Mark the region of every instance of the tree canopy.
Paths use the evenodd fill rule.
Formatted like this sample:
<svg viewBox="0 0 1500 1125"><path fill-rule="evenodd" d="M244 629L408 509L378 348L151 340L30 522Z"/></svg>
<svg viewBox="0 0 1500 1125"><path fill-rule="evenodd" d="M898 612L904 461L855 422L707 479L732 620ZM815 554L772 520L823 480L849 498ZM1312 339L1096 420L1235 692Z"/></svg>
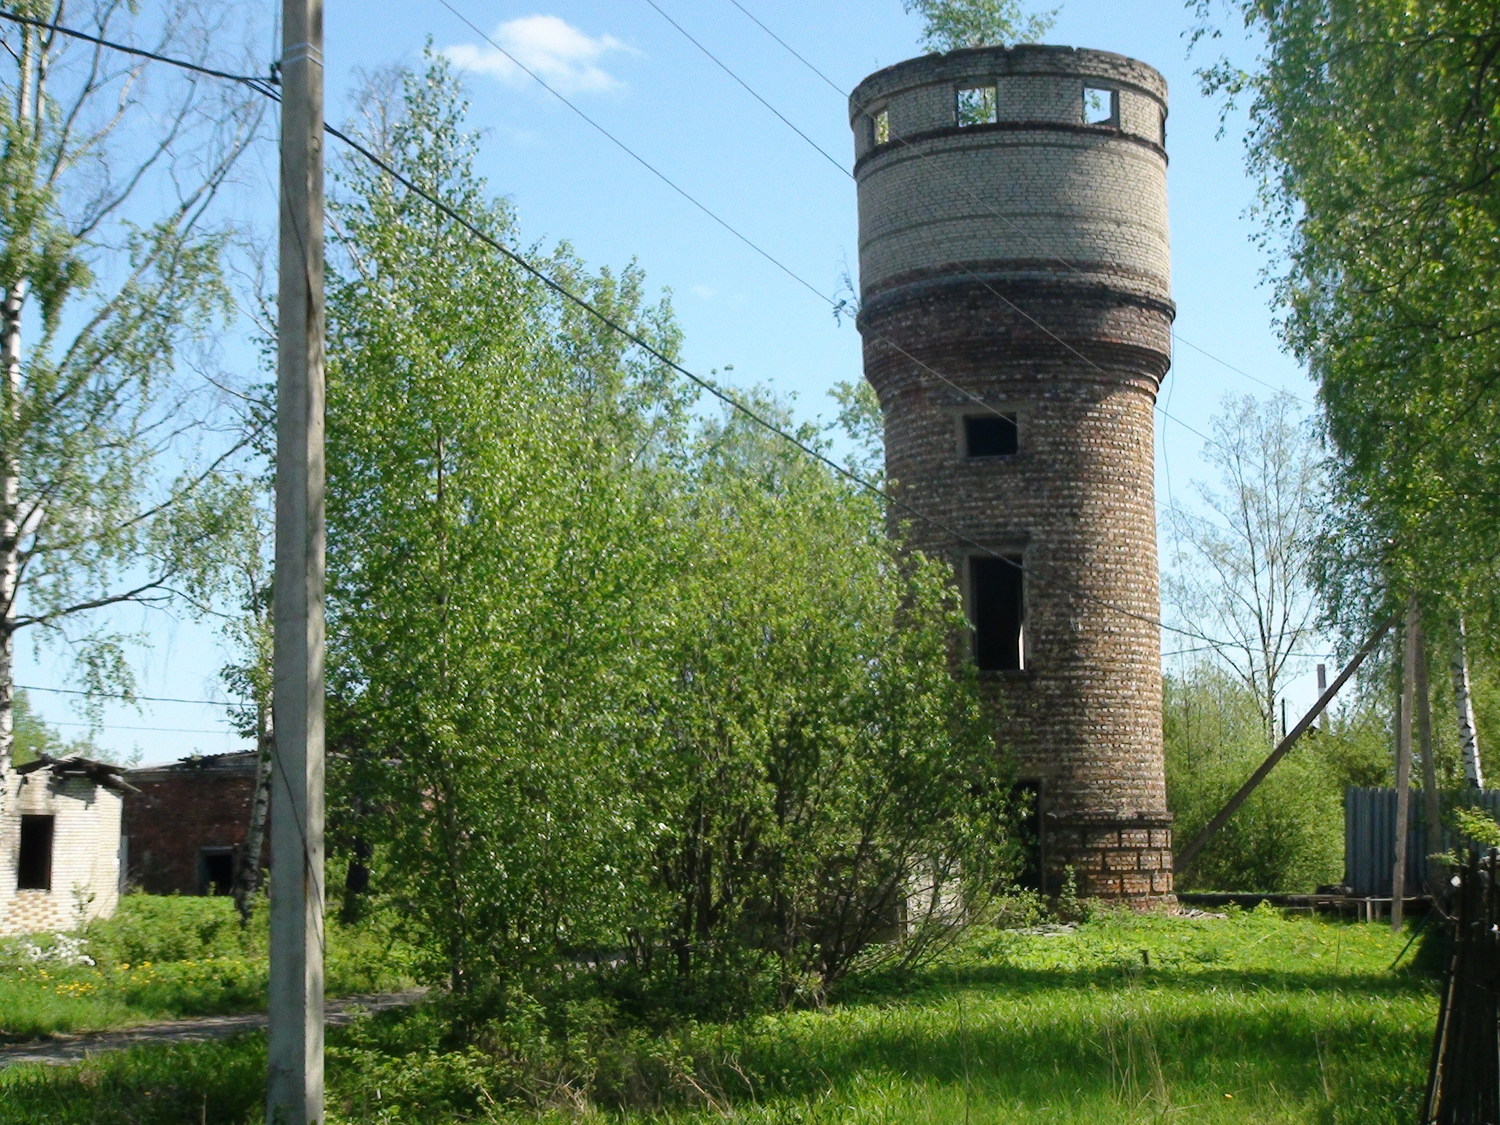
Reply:
<svg viewBox="0 0 1500 1125"><path fill-rule="evenodd" d="M60 36L45 28L4 22L4 74L0 84L0 367L0 765L10 756L13 639L19 630L65 642L78 663L82 688L130 694L126 640L98 610L124 603L203 605L212 597L223 560L242 545L237 514L245 494L228 470L246 438L236 419L225 415L215 381L179 368L230 317L232 303L222 264L233 233L214 205L259 123L262 106L248 91L173 72L143 82L145 61ZM201 57L212 41L222 46L238 14L233 5L182 3L160 18L137 18L136 5L104 0L67 8L56 0L28 0L10 6L19 16L84 26L107 39L132 41L184 57Z"/></svg>
<svg viewBox="0 0 1500 1125"><path fill-rule="evenodd" d="M1216 485L1196 484L1200 505L1172 504L1165 515L1171 535L1170 568L1164 581L1164 599L1199 631L1224 642L1214 645L1214 654L1255 699L1265 735L1271 742L1284 680L1302 664L1303 651L1315 633L1319 606L1312 579L1318 524L1324 505L1324 459L1315 434L1291 397L1283 394L1262 402L1249 396L1227 397L1212 419L1202 458L1219 473Z"/></svg>
<svg viewBox="0 0 1500 1125"><path fill-rule="evenodd" d="M1250 162L1262 179L1262 208L1281 253L1277 266L1285 338L1318 382L1334 459L1334 501L1322 582L1340 621L1354 633L1408 592L1432 594L1469 612L1471 628L1494 639L1500 606L1500 442L1500 344L1493 295L1500 280L1500 201L1500 88L1493 80L1493 57L1500 44L1500 11L1477 0L1289 0L1277 3L1243 0L1233 5L1266 45L1254 71L1245 72L1223 62L1204 72L1208 88L1250 100ZM1201 0L1199 13L1207 19L1213 6Z"/></svg>
<svg viewBox="0 0 1500 1125"><path fill-rule="evenodd" d="M662 361L550 291L386 175L355 159L341 168L329 211L341 238L330 260L328 397L330 745L335 754L333 834L373 846L372 885L422 937L426 973L462 997L483 999L548 978L568 959L610 950L639 981L671 980L673 996L723 1003L823 988L904 917L894 956L913 955L950 920L953 888L988 896L1011 868L1005 771L970 679L951 675L948 644L958 608L935 566L896 553L874 504L821 464L739 416L704 417ZM359 131L380 154L496 238L517 242L515 218L478 177L456 79L440 57L420 73L396 74L373 90ZM562 246L545 269L670 358L679 339L668 301L649 299L639 269L589 270ZM756 409L792 425L776 401L761 397Z"/></svg>
<svg viewBox="0 0 1500 1125"><path fill-rule="evenodd" d="M1021 42L1035 42L1051 28L1057 9L1029 15L1020 0L902 0L905 12L919 14L924 22L920 43L925 51L936 53L971 47L1012 45Z"/></svg>

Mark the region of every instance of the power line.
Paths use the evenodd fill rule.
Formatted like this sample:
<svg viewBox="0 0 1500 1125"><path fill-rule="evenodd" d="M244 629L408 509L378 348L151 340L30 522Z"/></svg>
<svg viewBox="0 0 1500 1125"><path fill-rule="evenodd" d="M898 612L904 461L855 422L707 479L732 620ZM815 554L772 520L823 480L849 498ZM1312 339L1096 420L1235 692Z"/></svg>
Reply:
<svg viewBox="0 0 1500 1125"><path fill-rule="evenodd" d="M15 684L14 687L21 690L80 696L96 699L111 699L129 703L138 701L190 704L228 708L238 707L240 704L222 701L169 697L92 692L84 690L21 684Z"/></svg>
<svg viewBox="0 0 1500 1125"><path fill-rule="evenodd" d="M1160 618L1122 607L1053 578L971 538L859 476L785 430L706 379L672 359L627 326L619 323L591 302L573 292L524 257L478 227L454 207L423 188L355 139L326 123L323 129L415 194L560 297L593 316L599 322L749 420L797 448L849 482L891 506L955 539L959 544L1002 561L1013 568L1121 615L1211 644L1228 644L1195 631L1165 624ZM444 0L438 1L607 137L732 232L731 227L600 126L482 32ZM277 102L280 95L260 79L220 73L224 79L240 83ZM736 231L735 234L813 292L817 290ZM109 46L114 46L98 37L73 30L73 37ZM176 66L179 62L166 56L154 56L155 60Z"/></svg>
<svg viewBox="0 0 1500 1125"><path fill-rule="evenodd" d="M721 227L792 280L830 306L836 316L844 310L847 303L829 296L715 212L557 90L445 0L438 0L457 19L598 132ZM877 335L875 339L890 346L897 353L968 399L987 412L1000 416L1000 411L973 392L959 385L891 340ZM1049 336L1053 334L1037 324Z"/></svg>
<svg viewBox="0 0 1500 1125"><path fill-rule="evenodd" d="M242 75L211 68L182 59L163 55L137 47L112 41L59 24L24 16L0 9L0 18L39 29L52 31L69 38L95 44L118 52L169 65L181 69L208 76L252 86L266 80L259 77Z"/></svg>
<svg viewBox="0 0 1500 1125"><path fill-rule="evenodd" d="M78 728L93 730L158 732L173 733L212 734L234 734L227 728L213 729L143 726L120 724L102 724L96 725L84 722L65 721L49 722L45 725L52 726Z"/></svg>
<svg viewBox="0 0 1500 1125"><path fill-rule="evenodd" d="M644 1L755 99L825 158L832 166L845 175L852 175L842 162L832 155L747 83L734 71L657 4L655 0Z"/></svg>

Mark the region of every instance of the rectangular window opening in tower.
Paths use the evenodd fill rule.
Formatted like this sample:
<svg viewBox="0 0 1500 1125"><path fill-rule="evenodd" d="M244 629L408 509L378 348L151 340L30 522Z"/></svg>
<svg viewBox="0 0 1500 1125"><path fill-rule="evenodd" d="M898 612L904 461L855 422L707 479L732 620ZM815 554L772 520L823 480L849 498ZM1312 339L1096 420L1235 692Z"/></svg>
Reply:
<svg viewBox="0 0 1500 1125"><path fill-rule="evenodd" d="M55 819L50 815L21 815L19 851L17 862L17 889L50 891L51 883Z"/></svg>
<svg viewBox="0 0 1500 1125"><path fill-rule="evenodd" d="M958 87L956 91L956 119L958 126L963 127L985 124L994 124L997 120L997 93L995 84Z"/></svg>
<svg viewBox="0 0 1500 1125"><path fill-rule="evenodd" d="M977 555L969 558L969 604L974 634L974 657L977 667L983 671L1010 671L1024 669L1024 574L1020 555Z"/></svg>
<svg viewBox="0 0 1500 1125"><path fill-rule="evenodd" d="M870 115L872 145L886 144L890 141L891 135L889 109L881 108Z"/></svg>
<svg viewBox="0 0 1500 1125"><path fill-rule="evenodd" d="M967 458L983 458L1015 455L1019 448L1019 431L1016 414L992 413L968 415L963 418L963 455Z"/></svg>
<svg viewBox="0 0 1500 1125"><path fill-rule="evenodd" d="M1085 85L1083 92L1083 119L1085 125L1119 125L1119 92L1113 88Z"/></svg>

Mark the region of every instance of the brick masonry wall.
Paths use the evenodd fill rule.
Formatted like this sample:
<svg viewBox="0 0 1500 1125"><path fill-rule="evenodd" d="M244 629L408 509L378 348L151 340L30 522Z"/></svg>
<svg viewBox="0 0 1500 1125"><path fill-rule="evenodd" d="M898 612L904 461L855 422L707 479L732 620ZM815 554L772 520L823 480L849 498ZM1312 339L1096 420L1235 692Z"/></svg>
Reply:
<svg viewBox="0 0 1500 1125"><path fill-rule="evenodd" d="M1025 669L985 674L997 717L997 741L1015 752L1021 776L1042 779L1047 816L1044 864L1050 890L1071 866L1082 893L1146 900L1171 894L1170 828L1162 758L1158 575L1154 505L1153 406L1170 361L1171 306L1162 129L1166 89L1153 70L1119 55L1054 48L970 50L901 63L866 80L853 96L861 222L861 315L866 371L885 413L888 474L902 498L946 527L897 518L911 546L951 560L960 583L975 546L1021 556L1025 571ZM962 418L990 408L1018 417L1019 449L1015 456L969 460L962 455ZM996 83L1000 124L956 128L952 111L955 86L986 81ZM1082 90L1087 83L1120 91L1119 124L1082 126ZM888 107L898 141L871 147L860 106Z"/></svg>
<svg viewBox="0 0 1500 1125"><path fill-rule="evenodd" d="M22 776L11 772L6 775L3 813L0 817L0 934L70 929L84 920L111 916L118 902L121 796L84 778L55 779L45 770ZM49 815L55 817L50 890L20 890L16 887L22 815Z"/></svg>
<svg viewBox="0 0 1500 1125"><path fill-rule="evenodd" d="M128 779L140 792L127 796L123 830L127 840L127 883L151 894L200 894L199 854L202 848L240 848L245 838L254 785L253 763L244 769L165 769L132 771Z"/></svg>

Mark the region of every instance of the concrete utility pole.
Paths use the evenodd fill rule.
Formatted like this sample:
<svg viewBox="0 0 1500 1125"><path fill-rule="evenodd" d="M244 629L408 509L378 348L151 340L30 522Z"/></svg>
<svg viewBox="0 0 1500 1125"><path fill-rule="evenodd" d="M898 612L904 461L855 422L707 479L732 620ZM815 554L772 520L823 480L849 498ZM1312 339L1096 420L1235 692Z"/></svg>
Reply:
<svg viewBox="0 0 1500 1125"><path fill-rule="evenodd" d="M323 77L321 0L283 0L281 187L277 421L274 695L276 742L272 812L270 1010L266 1120L273 1125L316 1125L323 1121L323 1097L324 553Z"/></svg>

